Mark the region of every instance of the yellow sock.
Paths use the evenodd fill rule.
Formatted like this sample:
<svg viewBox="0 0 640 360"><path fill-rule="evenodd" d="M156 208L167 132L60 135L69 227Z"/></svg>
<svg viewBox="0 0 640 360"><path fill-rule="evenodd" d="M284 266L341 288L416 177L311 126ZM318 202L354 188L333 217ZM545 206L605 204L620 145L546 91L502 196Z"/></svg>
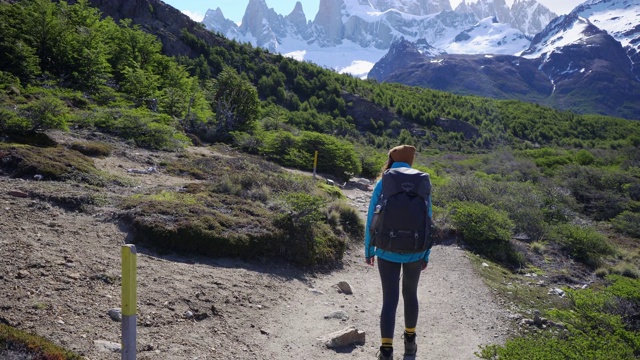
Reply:
<svg viewBox="0 0 640 360"><path fill-rule="evenodd" d="M405 334L411 336L411 335L415 335L416 328L415 327L413 328L405 328Z"/></svg>
<svg viewBox="0 0 640 360"><path fill-rule="evenodd" d="M393 339L391 338L382 338L381 344L382 342L382 347L387 347L391 348L393 345Z"/></svg>

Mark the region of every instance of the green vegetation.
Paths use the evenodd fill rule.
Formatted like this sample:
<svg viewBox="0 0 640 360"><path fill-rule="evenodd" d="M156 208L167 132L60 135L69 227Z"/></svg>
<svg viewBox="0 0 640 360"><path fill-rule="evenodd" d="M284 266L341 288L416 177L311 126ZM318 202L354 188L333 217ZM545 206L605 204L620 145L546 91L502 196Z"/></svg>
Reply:
<svg viewBox="0 0 640 360"><path fill-rule="evenodd" d="M280 257L307 268L334 264L342 258L348 241L362 234L363 223L355 211L343 205L342 194L326 187L307 177L295 176L259 158L245 155L241 158L205 157L184 157L166 166L167 171L177 174L186 174L209 181L205 184L196 184L186 187L183 192L165 192L125 199L123 205L126 212L125 220L131 225L136 241L146 242L166 251L173 251L195 253L216 257L229 256L251 259L258 258Z"/></svg>
<svg viewBox="0 0 640 360"><path fill-rule="evenodd" d="M19 353L26 353L30 355L30 359L65 360L79 360L83 357L63 349L38 336L32 335L0 323L0 347L4 350L10 350Z"/></svg>
<svg viewBox="0 0 640 360"><path fill-rule="evenodd" d="M508 217L507 213L482 204L471 202L459 202L452 205L453 209L453 220L454 224L464 238L466 244L479 253L491 258L507 264L518 260L509 242L512 237L513 222Z"/></svg>
<svg viewBox="0 0 640 360"><path fill-rule="evenodd" d="M505 346L490 345L483 348L478 357L484 359L600 359L632 359L640 356L640 338L638 316L638 308L640 304L640 280L615 276L607 277L607 287L600 291L590 289L569 291L570 306L566 309L556 309L551 312L566 325L566 331L539 332L509 341Z"/></svg>
<svg viewBox="0 0 640 360"><path fill-rule="evenodd" d="M212 44L185 30L178 35L195 56L165 56L160 41L127 19L116 23L82 0L72 4L42 0L0 2L0 174L32 180L38 174L43 180L82 182L85 186L128 185L98 172L90 157L106 156L113 150L99 142L76 143L64 148L43 134L52 129L106 133L136 146L180 153L177 161L161 165L165 172L201 180L178 191L165 191L122 199L120 206L136 238L164 250L249 258L277 256L304 266L329 266L339 261L349 240L361 241L363 230L358 213L346 206L339 190L284 171L279 165L311 172L318 151L317 172L345 181L355 177L377 178L389 148L404 142L418 147L416 167L432 174L434 210L440 238L460 235L479 261L491 263L481 272L491 287L504 294L521 311L548 306L559 310L545 314L571 324L567 332L541 331L539 335L513 339L503 347L485 347L483 358L552 358L576 353L582 358L621 358L630 354L638 356L637 326L625 309L638 309L637 300L616 289L638 286L607 274L638 278L640 266L638 251L640 204L640 123L596 115L578 115L519 101L505 101L459 96L430 90L358 79L216 36ZM559 277L572 275L556 263L569 261L581 274L594 272L610 285L571 294L571 308L565 309L563 303L546 303L543 289L520 278L523 271ZM187 156L179 152L191 144L211 145L219 142L245 153L232 158ZM444 118L459 121L475 128L478 135L469 139L460 132L435 125ZM77 199L63 194L46 198L77 210L101 199Z"/></svg>

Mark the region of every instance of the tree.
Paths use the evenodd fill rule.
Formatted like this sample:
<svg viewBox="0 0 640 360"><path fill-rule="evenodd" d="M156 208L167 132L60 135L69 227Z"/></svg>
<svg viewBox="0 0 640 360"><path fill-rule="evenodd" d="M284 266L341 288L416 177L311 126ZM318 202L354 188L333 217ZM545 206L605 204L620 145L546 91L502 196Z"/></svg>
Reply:
<svg viewBox="0 0 640 360"><path fill-rule="evenodd" d="M212 108L215 109L217 122L216 132L219 137L223 139L228 139L229 132L234 131L246 131L252 129L258 117L259 111L259 102L258 93L254 86L246 79L240 76L236 71L227 66L211 84L212 96Z"/></svg>
<svg viewBox="0 0 640 360"><path fill-rule="evenodd" d="M65 105L64 102L57 98L50 96L46 96L21 107L19 112L21 116L27 119L31 126L26 131L35 132L51 129L65 129L67 126L66 115L68 110Z"/></svg>
<svg viewBox="0 0 640 360"><path fill-rule="evenodd" d="M126 67L124 70L124 79L122 82L122 90L131 95L138 106L142 105L147 101L154 99L157 90L158 82L158 76L148 71L136 67L132 68Z"/></svg>

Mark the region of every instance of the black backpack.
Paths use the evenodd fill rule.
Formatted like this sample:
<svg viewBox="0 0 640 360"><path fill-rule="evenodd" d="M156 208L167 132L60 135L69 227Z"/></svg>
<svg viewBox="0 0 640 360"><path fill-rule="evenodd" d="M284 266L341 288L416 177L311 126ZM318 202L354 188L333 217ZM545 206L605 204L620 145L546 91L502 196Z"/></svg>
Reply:
<svg viewBox="0 0 640 360"><path fill-rule="evenodd" d="M432 237L432 222L428 212L428 204L431 188L430 175L411 168L392 168L385 171L382 177L382 191L375 210L370 228L370 233L373 245L380 249L401 253L419 253L431 248L433 244Z"/></svg>

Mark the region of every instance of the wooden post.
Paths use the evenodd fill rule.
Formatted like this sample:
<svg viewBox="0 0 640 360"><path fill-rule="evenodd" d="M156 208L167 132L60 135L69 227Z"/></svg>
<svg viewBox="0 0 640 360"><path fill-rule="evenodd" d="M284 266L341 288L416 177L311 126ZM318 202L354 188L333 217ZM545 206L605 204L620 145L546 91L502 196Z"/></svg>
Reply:
<svg viewBox="0 0 640 360"><path fill-rule="evenodd" d="M136 278L137 256L135 245L122 245L122 290L121 294L122 302L122 360L136 360L136 323L137 301L137 282Z"/></svg>
<svg viewBox="0 0 640 360"><path fill-rule="evenodd" d="M313 178L316 179L316 171L318 156L318 151L315 151L314 158L313 174Z"/></svg>

